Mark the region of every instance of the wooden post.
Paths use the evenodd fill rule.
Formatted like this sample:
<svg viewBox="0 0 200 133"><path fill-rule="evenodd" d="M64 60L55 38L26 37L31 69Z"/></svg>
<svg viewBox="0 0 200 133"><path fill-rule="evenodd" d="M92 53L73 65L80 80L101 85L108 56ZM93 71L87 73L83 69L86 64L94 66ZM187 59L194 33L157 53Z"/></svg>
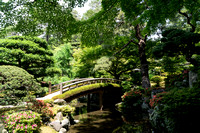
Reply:
<svg viewBox="0 0 200 133"><path fill-rule="evenodd" d="M91 101L90 94L88 94L87 99L88 97L87 102L87 112L90 112L90 105Z"/></svg>
<svg viewBox="0 0 200 133"><path fill-rule="evenodd" d="M104 110L103 109L103 91L100 91L99 94L99 99L100 111Z"/></svg>
<svg viewBox="0 0 200 133"><path fill-rule="evenodd" d="M52 86L51 81L49 81L49 93L50 95L51 91Z"/></svg>
<svg viewBox="0 0 200 133"><path fill-rule="evenodd" d="M63 92L63 87L61 82L60 87L60 94L64 93Z"/></svg>

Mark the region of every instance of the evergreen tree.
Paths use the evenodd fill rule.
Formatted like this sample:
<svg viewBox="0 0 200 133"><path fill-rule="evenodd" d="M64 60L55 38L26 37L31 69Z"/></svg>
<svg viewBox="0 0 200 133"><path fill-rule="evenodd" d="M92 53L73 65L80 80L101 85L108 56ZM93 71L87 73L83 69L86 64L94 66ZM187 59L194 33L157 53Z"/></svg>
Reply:
<svg viewBox="0 0 200 133"><path fill-rule="evenodd" d="M20 67L24 69L31 74L35 76L35 78L42 78L48 75L51 75L55 73L59 73L60 71L56 68L54 68L54 63L53 54L52 52L45 41L36 37L35 37L14 36L7 39L1 39L0 42L0 57L1 55L0 64L3 65L12 65Z"/></svg>

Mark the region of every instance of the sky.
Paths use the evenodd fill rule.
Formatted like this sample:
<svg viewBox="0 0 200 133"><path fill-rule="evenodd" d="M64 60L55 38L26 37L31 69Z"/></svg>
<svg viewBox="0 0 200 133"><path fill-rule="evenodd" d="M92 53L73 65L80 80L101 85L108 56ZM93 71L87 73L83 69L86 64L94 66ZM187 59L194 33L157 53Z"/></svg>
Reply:
<svg viewBox="0 0 200 133"><path fill-rule="evenodd" d="M88 9L89 11L90 6L89 8L89 2L90 4L91 0L89 0L85 3L84 7L78 8L80 7L77 7L73 10L75 10L82 16Z"/></svg>
<svg viewBox="0 0 200 133"><path fill-rule="evenodd" d="M82 16L88 9L89 11L90 6L89 8L89 2L90 4L91 0L89 0L85 3L84 7L80 7L82 8L78 7L74 8L74 10L75 10ZM9 0L2 0L3 2L7 2Z"/></svg>

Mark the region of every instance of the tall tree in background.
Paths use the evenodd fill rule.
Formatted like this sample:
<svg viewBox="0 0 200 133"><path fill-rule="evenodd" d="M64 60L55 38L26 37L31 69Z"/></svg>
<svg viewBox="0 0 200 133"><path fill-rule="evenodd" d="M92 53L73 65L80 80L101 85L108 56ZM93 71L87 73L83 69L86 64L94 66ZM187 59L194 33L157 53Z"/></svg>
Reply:
<svg viewBox="0 0 200 133"><path fill-rule="evenodd" d="M61 45L55 53L54 55L55 61L56 66L62 70L62 76L69 76L67 77L72 78L73 74L72 76L72 68L71 64L72 58L72 53L71 49L70 44L63 44L65 45Z"/></svg>

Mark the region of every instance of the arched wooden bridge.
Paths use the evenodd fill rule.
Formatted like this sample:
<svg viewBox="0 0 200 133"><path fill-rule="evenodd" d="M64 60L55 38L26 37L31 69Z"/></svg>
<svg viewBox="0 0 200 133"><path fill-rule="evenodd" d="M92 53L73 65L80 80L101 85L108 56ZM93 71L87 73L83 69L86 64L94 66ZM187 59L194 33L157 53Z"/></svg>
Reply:
<svg viewBox="0 0 200 133"><path fill-rule="evenodd" d="M81 79L76 79L68 81L63 82L58 84L56 84L52 86L50 84L49 89L49 93L51 93L57 90L60 90L60 94L61 94L66 91L67 91L83 86L91 84L100 83L119 83L120 81L115 79L107 78L79 78Z"/></svg>
<svg viewBox="0 0 200 133"><path fill-rule="evenodd" d="M68 81L63 82L58 84L53 85L49 84L49 94L44 97L40 98L36 98L39 100L51 99L53 97L57 95L62 94L67 91L69 91L76 88L83 86L90 85L90 84L103 83L120 83L120 81L115 79L107 78L79 78L81 79L76 79Z"/></svg>

